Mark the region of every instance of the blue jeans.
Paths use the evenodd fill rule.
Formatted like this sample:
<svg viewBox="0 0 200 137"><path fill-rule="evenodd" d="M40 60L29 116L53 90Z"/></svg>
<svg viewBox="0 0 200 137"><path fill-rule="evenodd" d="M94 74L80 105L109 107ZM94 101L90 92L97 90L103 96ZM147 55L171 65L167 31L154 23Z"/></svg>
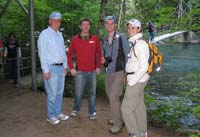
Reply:
<svg viewBox="0 0 200 137"><path fill-rule="evenodd" d="M46 93L47 93L47 108L48 118L51 118L60 114L62 110L62 104L63 96L64 84L65 78L64 71L64 67L62 66L55 66L51 65L50 68L50 70L51 76L49 80L44 80Z"/></svg>
<svg viewBox="0 0 200 137"><path fill-rule="evenodd" d="M78 71L75 77L75 86L74 101L74 105L73 110L77 111L78 112L80 111L82 98L83 93L85 89L86 86L88 90L89 99L88 97L88 114L94 114L92 113L96 112L96 106L95 108L96 100L95 102L96 98L96 73L95 71L89 72L84 72Z"/></svg>
<svg viewBox="0 0 200 137"><path fill-rule="evenodd" d="M148 32L148 40L149 42L153 42L155 34L155 32Z"/></svg>

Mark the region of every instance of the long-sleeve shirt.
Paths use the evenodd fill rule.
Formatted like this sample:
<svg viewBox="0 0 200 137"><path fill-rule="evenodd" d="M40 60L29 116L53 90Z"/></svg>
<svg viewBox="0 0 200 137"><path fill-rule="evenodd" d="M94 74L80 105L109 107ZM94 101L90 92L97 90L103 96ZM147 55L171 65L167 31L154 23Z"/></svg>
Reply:
<svg viewBox="0 0 200 137"><path fill-rule="evenodd" d="M41 64L41 67L43 71L43 73L45 73L49 72L49 65L61 63L63 63L64 68L67 69L67 59L66 52L64 46L64 40L61 32L57 31L58 32L54 31L51 27L48 27L48 28L42 31L39 37L38 42L38 52Z"/></svg>
<svg viewBox="0 0 200 137"><path fill-rule="evenodd" d="M149 52L149 48L147 44L144 40L137 40L142 37L142 33L138 33L129 39L129 42L135 43L136 42L135 46L133 48L132 47L128 56L128 61L126 65L126 73L135 72L134 74L129 74L127 77L127 81L130 86L132 86L136 84L138 82L143 82L148 81L149 77L148 72L147 74L148 66ZM134 53L135 51L135 55Z"/></svg>
<svg viewBox="0 0 200 137"><path fill-rule="evenodd" d="M108 57L109 55L112 59L112 60L111 64L110 62L107 68L106 69L106 73L112 73L117 71L116 67L119 62L117 62L117 60L119 53L120 39L121 37L121 42L123 50L122 52L124 52L124 64L121 64L124 66L120 66L124 69L122 70L125 70L125 65L127 61L127 55L129 51L129 44L127 38L122 34L116 31L115 34L114 38L113 39L112 44L109 44L108 36L104 37L102 40L103 56Z"/></svg>
<svg viewBox="0 0 200 137"><path fill-rule="evenodd" d="M90 72L96 69L97 68L101 68L101 56L102 58L101 52L101 48L99 40L96 35L90 35L89 39L87 40L85 40L81 39L79 35L77 35L73 37L70 44L69 49L67 56L68 56L68 64L70 69L78 69L78 71L89 72ZM75 55L76 63L76 68L74 68L73 62L72 58L74 54Z"/></svg>

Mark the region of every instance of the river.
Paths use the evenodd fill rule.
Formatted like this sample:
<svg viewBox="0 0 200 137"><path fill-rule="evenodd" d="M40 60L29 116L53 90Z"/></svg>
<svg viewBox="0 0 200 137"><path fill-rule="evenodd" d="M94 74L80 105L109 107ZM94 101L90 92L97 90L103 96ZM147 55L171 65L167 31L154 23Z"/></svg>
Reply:
<svg viewBox="0 0 200 137"><path fill-rule="evenodd" d="M149 84L152 86L151 91L157 93L164 95L174 95L182 89L183 88L176 83L183 81L186 75L198 69L200 69L200 44L180 43L177 44L168 44L158 45L159 52L163 54L164 58L164 62L161 71L152 76L150 80L149 79Z"/></svg>
<svg viewBox="0 0 200 137"><path fill-rule="evenodd" d="M179 98L178 92L180 92L184 90L184 85L183 87L180 83L184 81L185 81L187 75L192 72L196 70L200 69L200 44L182 43L178 43L174 44L164 44L158 45L159 52L163 54L164 56L164 62L161 71L151 76L151 77L148 83L148 87L147 92L154 96L156 98L160 100L162 100L166 103L170 104L172 100ZM200 125L197 123L200 123L200 119L197 119L190 114L189 115L184 117L180 119L181 122L186 128L191 127L197 129L200 127L195 125Z"/></svg>

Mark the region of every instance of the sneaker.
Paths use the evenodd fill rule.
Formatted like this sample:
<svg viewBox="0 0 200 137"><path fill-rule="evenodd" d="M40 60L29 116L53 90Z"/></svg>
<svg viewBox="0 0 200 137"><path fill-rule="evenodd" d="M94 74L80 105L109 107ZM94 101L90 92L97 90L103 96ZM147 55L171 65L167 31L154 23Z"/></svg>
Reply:
<svg viewBox="0 0 200 137"><path fill-rule="evenodd" d="M109 133L113 134L117 134L122 132L122 128L117 127L113 126L112 128L108 130L109 132Z"/></svg>
<svg viewBox="0 0 200 137"><path fill-rule="evenodd" d="M68 119L69 117L70 116L60 113L62 114L60 114L56 117L60 120L64 120L63 121Z"/></svg>
<svg viewBox="0 0 200 137"><path fill-rule="evenodd" d="M74 110L70 113L71 116L76 117L79 115L78 111Z"/></svg>
<svg viewBox="0 0 200 137"><path fill-rule="evenodd" d="M143 133L142 133L141 137L147 137L147 132Z"/></svg>
<svg viewBox="0 0 200 137"><path fill-rule="evenodd" d="M130 134L130 132L128 137L137 137L133 134Z"/></svg>
<svg viewBox="0 0 200 137"><path fill-rule="evenodd" d="M52 124L55 125L61 122L60 121L57 117L53 117L51 118L47 118L47 121Z"/></svg>
<svg viewBox="0 0 200 137"><path fill-rule="evenodd" d="M96 112L92 113L94 114L88 114L88 117L92 120L96 120Z"/></svg>

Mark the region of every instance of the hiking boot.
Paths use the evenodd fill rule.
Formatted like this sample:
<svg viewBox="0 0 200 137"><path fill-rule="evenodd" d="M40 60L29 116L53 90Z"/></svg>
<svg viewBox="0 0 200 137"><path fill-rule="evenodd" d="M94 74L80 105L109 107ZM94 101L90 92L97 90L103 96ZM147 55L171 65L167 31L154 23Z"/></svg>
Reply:
<svg viewBox="0 0 200 137"><path fill-rule="evenodd" d="M108 124L113 126L114 125L113 120L110 119L108 120L107 121ZM124 121L122 124L122 127L126 126L125 125Z"/></svg>
<svg viewBox="0 0 200 137"><path fill-rule="evenodd" d="M92 113L94 114L88 114L88 117L92 120L96 120L96 112Z"/></svg>
<svg viewBox="0 0 200 137"><path fill-rule="evenodd" d="M60 113L62 114L57 115L57 117L58 119L63 121L68 119L69 117L70 116Z"/></svg>
<svg viewBox="0 0 200 137"><path fill-rule="evenodd" d="M60 121L57 117L53 117L51 118L47 118L47 121L52 124L55 125L61 122Z"/></svg>
<svg viewBox="0 0 200 137"><path fill-rule="evenodd" d="M70 116L77 117L79 115L78 111L74 110L70 113Z"/></svg>
<svg viewBox="0 0 200 137"><path fill-rule="evenodd" d="M117 127L113 126L112 128L108 130L109 132L109 133L113 134L117 134L122 132L122 128Z"/></svg>

